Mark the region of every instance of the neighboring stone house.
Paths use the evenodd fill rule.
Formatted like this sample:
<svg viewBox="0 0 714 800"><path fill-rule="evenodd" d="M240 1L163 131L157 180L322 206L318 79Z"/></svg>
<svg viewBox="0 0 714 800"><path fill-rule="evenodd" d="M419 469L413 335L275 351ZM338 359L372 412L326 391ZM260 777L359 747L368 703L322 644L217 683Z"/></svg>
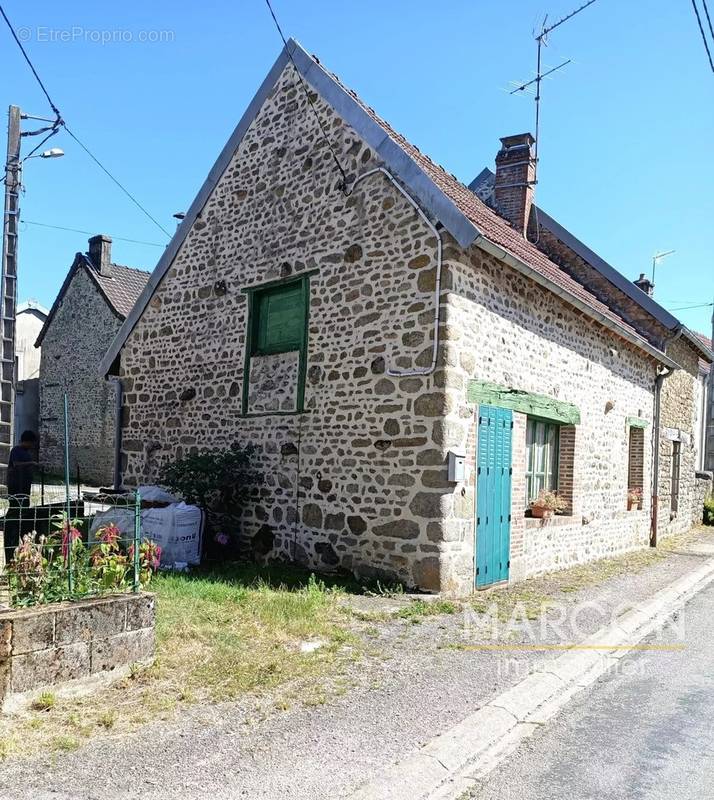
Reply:
<svg viewBox="0 0 714 800"><path fill-rule="evenodd" d="M650 541L655 399L661 375L684 371L666 348L675 335L687 359L712 355L678 323L659 320L652 300L614 271L617 281L599 264L544 228L537 247L531 241L533 155L529 136L508 137L497 159L500 186L494 197L500 213L418 151L292 40L280 56L228 142L100 367L119 376L124 386L122 473L127 485L155 479L163 462L190 452L237 442L257 444L266 484L245 510L241 533L263 555L374 576L392 576L421 589L460 592L647 545ZM567 504L564 515L545 522L527 516L528 502L543 488L556 488ZM662 423L685 429L692 409L682 407ZM633 486L643 489L643 509L627 511L627 493Z"/></svg>
<svg viewBox="0 0 714 800"><path fill-rule="evenodd" d="M714 368L703 360L699 364L700 374L700 386L697 393L701 406L700 431L697 437L697 447L699 454L698 469L714 472ZM698 337L712 351L712 339L699 332Z"/></svg>
<svg viewBox="0 0 714 800"><path fill-rule="evenodd" d="M47 471L61 473L64 469L64 394L68 396L71 471L74 477L78 467L81 481L104 486L113 485L115 474L115 433L118 404L116 398L117 388L98 374L100 361L148 281L148 272L111 263L111 238L99 235L89 239L89 253L78 253L34 345L41 348L40 383L40 460Z"/></svg>
<svg viewBox="0 0 714 800"><path fill-rule="evenodd" d="M16 315L15 355L16 365L16 376L14 418L14 437L17 442L23 431L28 430L38 431L39 421L39 384L40 350L35 348L35 341L43 326L49 311L36 301L28 300L18 305Z"/></svg>

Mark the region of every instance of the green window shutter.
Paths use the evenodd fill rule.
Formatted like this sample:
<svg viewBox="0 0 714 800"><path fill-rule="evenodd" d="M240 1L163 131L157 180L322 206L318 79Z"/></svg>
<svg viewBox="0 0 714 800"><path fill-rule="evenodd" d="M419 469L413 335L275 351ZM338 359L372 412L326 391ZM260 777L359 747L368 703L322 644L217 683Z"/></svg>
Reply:
<svg viewBox="0 0 714 800"><path fill-rule="evenodd" d="M306 307L304 281L285 286L272 288L256 293L255 302L255 329L253 354L267 354L287 352L301 349L305 325Z"/></svg>

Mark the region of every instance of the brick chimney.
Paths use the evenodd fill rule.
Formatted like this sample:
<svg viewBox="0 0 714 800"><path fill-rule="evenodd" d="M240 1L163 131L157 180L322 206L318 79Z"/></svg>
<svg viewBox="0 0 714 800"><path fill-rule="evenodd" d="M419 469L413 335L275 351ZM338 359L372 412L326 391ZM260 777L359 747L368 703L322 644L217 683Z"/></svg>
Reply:
<svg viewBox="0 0 714 800"><path fill-rule="evenodd" d="M89 257L92 264L98 273L105 276L111 275L111 251L112 239L108 236L99 234L89 239Z"/></svg>
<svg viewBox="0 0 714 800"><path fill-rule="evenodd" d="M641 273L638 279L634 281L634 284L643 291L649 296L653 296L654 284L648 279L644 273Z"/></svg>
<svg viewBox="0 0 714 800"><path fill-rule="evenodd" d="M495 193L494 198L498 211L509 220L512 226L525 236L532 204L535 174L535 160L532 148L535 141L530 132L501 138L502 147L496 157Z"/></svg>

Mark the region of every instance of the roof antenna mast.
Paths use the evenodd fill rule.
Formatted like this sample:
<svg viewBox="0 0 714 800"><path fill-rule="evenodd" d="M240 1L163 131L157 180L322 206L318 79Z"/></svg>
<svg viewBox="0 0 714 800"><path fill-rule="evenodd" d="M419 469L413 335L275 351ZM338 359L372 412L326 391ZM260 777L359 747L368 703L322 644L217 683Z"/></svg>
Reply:
<svg viewBox="0 0 714 800"><path fill-rule="evenodd" d="M542 73L542 47L548 45L547 36L555 29L597 1L589 0L588 1L550 26L546 26L548 15L544 17L539 34L535 38L537 45L537 66L535 78L513 89L509 94L514 94L521 91L525 91L530 86L535 85L535 130L534 135L535 139L534 156L535 166L533 183L537 185L537 173L539 161L538 156L540 120L541 84L544 78L570 63L571 59L567 60L547 71Z"/></svg>

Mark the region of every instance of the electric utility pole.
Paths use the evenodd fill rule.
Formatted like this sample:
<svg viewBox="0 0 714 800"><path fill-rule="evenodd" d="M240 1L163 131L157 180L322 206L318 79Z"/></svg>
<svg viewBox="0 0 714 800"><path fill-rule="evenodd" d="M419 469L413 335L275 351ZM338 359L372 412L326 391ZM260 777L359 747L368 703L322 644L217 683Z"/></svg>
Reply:
<svg viewBox="0 0 714 800"><path fill-rule="evenodd" d="M6 474L10 451L13 443L15 385L15 319L17 299L17 273L19 213L19 197L21 182L20 144L21 140L20 126L21 114L19 107L10 105L8 115L8 137L5 170L5 193L2 248L2 261L0 277L0 333L1 337L0 360L0 485L7 486Z"/></svg>

